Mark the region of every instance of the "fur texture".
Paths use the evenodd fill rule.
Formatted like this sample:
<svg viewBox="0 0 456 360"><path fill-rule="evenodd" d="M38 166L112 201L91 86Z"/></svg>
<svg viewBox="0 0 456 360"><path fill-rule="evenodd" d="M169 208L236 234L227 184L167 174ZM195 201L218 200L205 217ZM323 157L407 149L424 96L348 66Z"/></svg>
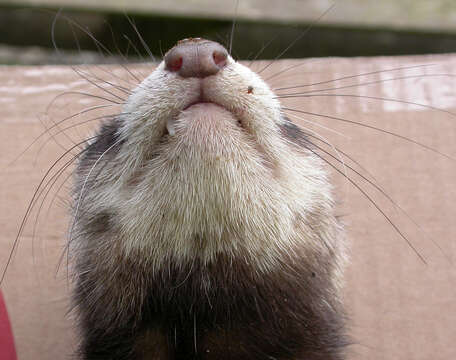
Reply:
<svg viewBox="0 0 456 360"><path fill-rule="evenodd" d="M334 216L330 185L319 158L307 150L308 142L301 130L281 115L280 105L267 85L255 74L229 57L226 65L218 74L203 78L183 78L166 70L163 63L134 91L118 118L103 126L96 141L88 147L77 169L74 194L74 223L70 231L70 254L73 259L75 280L74 301L81 328L81 354L83 359L340 359L346 342L339 293L344 257L344 242L339 224Z"/></svg>

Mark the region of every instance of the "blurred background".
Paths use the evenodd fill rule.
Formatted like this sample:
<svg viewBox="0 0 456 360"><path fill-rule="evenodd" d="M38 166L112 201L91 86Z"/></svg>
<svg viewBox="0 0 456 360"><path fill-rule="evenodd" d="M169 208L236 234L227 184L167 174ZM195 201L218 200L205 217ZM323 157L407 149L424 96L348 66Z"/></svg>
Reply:
<svg viewBox="0 0 456 360"><path fill-rule="evenodd" d="M346 302L351 320L350 331L356 341L351 359L370 360L456 360L454 337L456 330L456 269L453 265L456 252L455 191L456 177L454 162L387 134L391 131L419 141L456 158L455 54L449 56L300 60L276 62L263 74L274 88L299 84L312 85L313 97L287 99L287 107L302 109L315 116L294 116L293 120L320 133L366 168L391 198L422 226L430 238L378 193L375 200L431 261L429 266L424 266L394 229L366 199L361 192L338 181L344 206L341 211L353 244L352 260L347 273ZM151 60L144 43L158 58L181 38L198 36L229 44L235 18L232 55L239 59L258 59L456 53L456 0L238 0L221 0L0 0L0 64L75 64L137 62ZM50 164L60 155L63 147L70 148L72 137L79 139L87 135L102 111L110 115L121 109L99 106L107 103L100 98L85 96L80 91L103 95L103 89L84 80L88 75L99 83L137 85L122 66L52 67L0 67L0 170L0 246L0 264L8 257L26 208ZM77 343L73 320L68 313L68 284L64 261L58 272L67 225L65 203L52 193L60 191L60 184L52 184L48 204L40 203L35 210L43 212L38 224L31 216L2 288L13 325L18 355L21 360L54 359L71 359ZM131 66L140 78L146 77L153 67L148 64ZM372 126L387 130L383 135L373 130ZM282 72L303 65L300 71ZM55 125L63 121L66 125L60 129ZM61 133L68 128L70 138ZM65 183L67 174L59 178Z"/></svg>
<svg viewBox="0 0 456 360"><path fill-rule="evenodd" d="M125 56L130 61L142 61L150 56L136 33L136 28L153 54L159 57L178 40L189 36L206 38L228 44L234 17L237 21L233 39L233 56L239 59L269 59L277 57L288 45L292 45L282 57L291 58L334 56L359 56L421 54L456 52L456 1L448 0L240 0L236 9L236 0L221 1L205 0L97 0L0 0L0 64L108 63L117 62Z"/></svg>

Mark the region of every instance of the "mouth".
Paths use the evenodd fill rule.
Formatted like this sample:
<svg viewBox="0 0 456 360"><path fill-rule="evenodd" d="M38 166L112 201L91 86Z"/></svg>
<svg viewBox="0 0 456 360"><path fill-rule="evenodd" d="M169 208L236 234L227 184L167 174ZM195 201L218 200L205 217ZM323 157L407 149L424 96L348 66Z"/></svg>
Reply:
<svg viewBox="0 0 456 360"><path fill-rule="evenodd" d="M237 115L228 109L221 105L217 103L211 101L197 100L187 105L181 110L180 114L187 112L187 111L196 109L200 112L205 114L213 112L214 108L218 109L221 111L229 113L234 121L235 121L237 126L242 129L245 130L245 129L241 120ZM164 135L174 136L176 132L176 124L179 118L179 116L167 119Z"/></svg>
<svg viewBox="0 0 456 360"><path fill-rule="evenodd" d="M221 106L220 105L213 102L201 100L198 100L191 103L184 107L182 111L185 111L191 107L198 104L213 104L219 106Z"/></svg>

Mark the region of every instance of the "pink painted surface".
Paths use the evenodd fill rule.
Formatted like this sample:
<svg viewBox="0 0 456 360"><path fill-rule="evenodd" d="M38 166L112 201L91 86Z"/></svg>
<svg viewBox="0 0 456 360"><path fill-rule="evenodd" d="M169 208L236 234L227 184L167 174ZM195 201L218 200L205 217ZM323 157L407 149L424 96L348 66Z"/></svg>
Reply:
<svg viewBox="0 0 456 360"><path fill-rule="evenodd" d="M0 358L3 360L17 360L13 335L5 302L2 294L0 290Z"/></svg>
<svg viewBox="0 0 456 360"><path fill-rule="evenodd" d="M456 83L453 74L456 67L456 55L395 57L308 60L302 65L269 80L272 88L297 85L308 85L293 92L314 90L314 96L284 100L285 106L334 117L330 118L309 115L289 116L297 123L320 134L338 148L349 154L369 171L368 179L373 179L419 224L419 228L371 187L369 192L418 249L428 262L425 266L406 243L366 198L333 171L336 192L351 248L351 261L346 272L345 301L350 319L350 333L356 343L350 349L348 360L441 360L456 359L456 268L453 264L456 259L456 162L411 143L362 126L335 120L342 118L393 131L421 142L455 158L456 152ZM43 123L49 126L77 112L103 103L96 99L78 95L56 96L67 91L98 92L69 67L0 67L0 264L5 264L23 216L34 191L48 168L72 142L60 133L43 147L45 135L17 160L12 161L43 132ZM19 359L24 360L67 359L73 354L77 343L73 318L67 314L69 299L65 256L61 262L67 223L67 211L63 203L68 199L64 186L55 201L52 193L42 208L40 219L34 232L35 212L24 231L2 287L8 307ZM108 73L92 68L100 77L123 86L134 86L135 82L121 67L103 67ZM276 62L260 75L266 78L300 62L286 60ZM96 122L66 132L75 141L89 135ZM144 77L152 68L143 66L132 70ZM379 98L402 100L429 105L434 108L396 101L379 100ZM104 108L108 115L119 108ZM98 113L87 114L86 119L98 117ZM367 183L357 178L357 182L369 189ZM261 69L265 64L254 64L253 69ZM377 98L361 98L357 95Z"/></svg>

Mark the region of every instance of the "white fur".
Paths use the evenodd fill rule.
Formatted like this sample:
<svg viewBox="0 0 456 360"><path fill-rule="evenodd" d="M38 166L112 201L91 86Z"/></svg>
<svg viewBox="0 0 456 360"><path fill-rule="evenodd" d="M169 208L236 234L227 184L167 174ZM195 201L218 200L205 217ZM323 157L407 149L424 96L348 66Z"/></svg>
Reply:
<svg viewBox="0 0 456 360"><path fill-rule="evenodd" d="M303 259L312 253L334 251L337 258L342 252L342 244L338 241L339 229L333 215L331 189L320 161L316 156L287 142L280 134L277 124L282 121L280 105L267 85L254 73L229 57L227 65L218 74L203 79L193 78L182 78L165 70L163 63L136 88L123 109L123 126L119 132L125 143L115 159L100 165L106 167L97 182L97 191L91 191L85 198L85 208L95 212L106 209L116 214L115 231L109 234L111 244L106 241L105 249L120 249L125 255L141 253L157 269L168 259L188 259L199 258L208 263L220 253L243 257L256 263L259 272L268 271L287 262L286 255L298 252ZM166 127L171 120L175 132L166 143L158 144ZM205 100L218 105L196 105L183 110L198 99L201 86L204 90Z"/></svg>

